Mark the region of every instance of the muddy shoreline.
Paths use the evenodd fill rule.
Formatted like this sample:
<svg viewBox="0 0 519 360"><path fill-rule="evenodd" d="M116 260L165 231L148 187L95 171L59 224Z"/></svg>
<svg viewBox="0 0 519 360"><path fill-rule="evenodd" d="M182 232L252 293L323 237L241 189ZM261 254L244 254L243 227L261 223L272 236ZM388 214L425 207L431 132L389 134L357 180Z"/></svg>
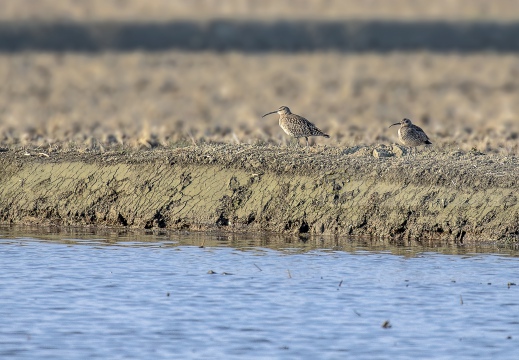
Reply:
<svg viewBox="0 0 519 360"><path fill-rule="evenodd" d="M117 227L182 230L267 231L305 235L353 235L382 237L401 241L407 239L440 239L455 243L516 243L519 239L519 205L517 201L519 160L512 156L488 155L478 152L422 150L415 156L408 156L406 149L397 145L359 146L349 148L315 147L309 149L250 145L205 145L147 151L126 149L104 152L64 152L47 154L10 150L0 153L0 223L5 224L20 224Z"/></svg>

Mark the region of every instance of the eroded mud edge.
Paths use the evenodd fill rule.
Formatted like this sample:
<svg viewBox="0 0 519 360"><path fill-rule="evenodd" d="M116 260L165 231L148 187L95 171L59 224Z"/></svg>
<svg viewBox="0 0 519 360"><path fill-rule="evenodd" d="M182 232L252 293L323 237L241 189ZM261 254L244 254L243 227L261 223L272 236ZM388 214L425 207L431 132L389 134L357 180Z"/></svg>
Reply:
<svg viewBox="0 0 519 360"><path fill-rule="evenodd" d="M439 185L422 186L381 181L380 177L365 175L359 178L338 170L316 175L257 171L253 169L233 168L217 164L189 164L154 161L143 163L104 163L64 160L53 162L31 162L6 165L0 181L0 222L14 224L122 226L126 227L201 230L219 228L230 231L267 231L308 234L365 235L403 239L435 238L459 243L496 241L502 243L518 242L519 229L519 206L515 198L514 189L497 187L482 190L466 188L461 190Z"/></svg>

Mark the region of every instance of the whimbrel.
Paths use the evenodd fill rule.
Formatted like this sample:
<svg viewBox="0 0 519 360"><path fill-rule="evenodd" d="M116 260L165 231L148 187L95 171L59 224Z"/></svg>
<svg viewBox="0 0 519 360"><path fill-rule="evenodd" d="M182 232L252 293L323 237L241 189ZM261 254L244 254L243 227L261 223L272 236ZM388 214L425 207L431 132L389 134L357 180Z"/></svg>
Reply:
<svg viewBox="0 0 519 360"><path fill-rule="evenodd" d="M432 144L427 136L423 130L419 127L413 124L408 118L404 118L401 122L393 124L388 128L396 125L400 125L398 132L400 142L406 146L413 147L428 144Z"/></svg>
<svg viewBox="0 0 519 360"><path fill-rule="evenodd" d="M304 137L306 140L306 147L308 147L308 136L322 136L329 139L329 136L319 129L312 123L305 118L296 114L293 114L287 106L281 106L278 110L270 112L262 116L263 117L271 114L278 113L280 116L279 120L279 124L286 134L290 136L295 137L299 144L299 138Z"/></svg>

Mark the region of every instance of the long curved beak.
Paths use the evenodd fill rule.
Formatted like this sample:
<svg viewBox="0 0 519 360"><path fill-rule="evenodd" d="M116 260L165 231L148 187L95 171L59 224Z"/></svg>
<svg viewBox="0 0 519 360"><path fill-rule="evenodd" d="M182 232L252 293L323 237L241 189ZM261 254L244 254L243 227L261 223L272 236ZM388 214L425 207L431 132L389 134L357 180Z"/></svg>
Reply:
<svg viewBox="0 0 519 360"><path fill-rule="evenodd" d="M266 114L261 117L264 117L271 114L277 113L277 109L276 111L273 111Z"/></svg>
<svg viewBox="0 0 519 360"><path fill-rule="evenodd" d="M397 123L393 124L390 126L389 127L389 128L396 125L400 125L402 123Z"/></svg>

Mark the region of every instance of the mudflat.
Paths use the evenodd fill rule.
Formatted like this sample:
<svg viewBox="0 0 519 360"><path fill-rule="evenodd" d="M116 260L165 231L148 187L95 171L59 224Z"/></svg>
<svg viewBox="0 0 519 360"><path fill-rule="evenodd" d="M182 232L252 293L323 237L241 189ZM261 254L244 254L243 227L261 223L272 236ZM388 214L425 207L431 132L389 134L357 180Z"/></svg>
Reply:
<svg viewBox="0 0 519 360"><path fill-rule="evenodd" d="M118 226L149 229L158 228L181 230L270 231L302 235L366 235L393 239L397 242L409 239L439 239L457 243L510 243L519 240L519 206L517 202L519 163L517 157L458 150L449 152L428 148L411 155L400 144L346 147L315 146L310 148L248 145L206 144L202 145L150 150L125 149L87 152L63 151L52 153L3 149L0 156L0 222L14 224Z"/></svg>
<svg viewBox="0 0 519 360"><path fill-rule="evenodd" d="M204 230L215 228L230 231L271 231L298 234L372 235L400 241L407 239L442 239L458 243L516 242L519 236L517 201L519 114L517 21L519 9L513 0L438 0L353 1L345 0L286 2L267 0L192 1L128 0L122 8L120 0L56 1L6 0L0 16L0 105L0 223L49 224ZM314 123L331 138L311 138L309 150L291 146L276 118L260 116L283 105ZM387 127L407 117L426 132L434 145L411 155L398 144L397 129Z"/></svg>

